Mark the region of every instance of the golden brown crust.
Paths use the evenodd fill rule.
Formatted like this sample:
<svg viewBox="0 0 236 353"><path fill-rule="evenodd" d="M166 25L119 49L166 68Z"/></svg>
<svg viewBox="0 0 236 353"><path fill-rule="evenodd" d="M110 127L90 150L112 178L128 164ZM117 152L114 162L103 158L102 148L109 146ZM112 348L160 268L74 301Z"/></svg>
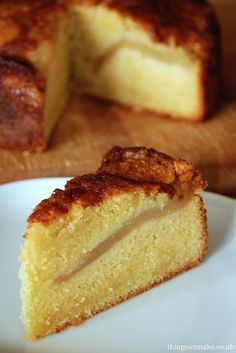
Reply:
<svg viewBox="0 0 236 353"><path fill-rule="evenodd" d="M102 164L97 173L105 172L134 180L141 180L145 182L162 182L162 183L175 186L186 183L191 186L194 191L202 192L206 186L199 171L195 169L192 163L181 159L175 159L163 153L159 152L152 148L138 147L130 147L122 148L118 146L115 146L104 156Z"/></svg>
<svg viewBox="0 0 236 353"><path fill-rule="evenodd" d="M44 150L46 145L46 139L44 135L44 113L45 73L39 74L30 59L29 52L37 49L42 42L46 40L52 40L57 26L56 15L62 12L66 9L66 0L60 0L53 1L45 0L35 1L25 0L2 0L0 4L0 147L11 149L26 150L36 152Z"/></svg>
<svg viewBox="0 0 236 353"><path fill-rule="evenodd" d="M53 35L55 26L54 15L65 11L71 3L75 3L86 6L91 6L101 5L118 12L123 16L127 16L132 18L138 23L144 27L145 31L149 32L154 40L172 45L182 46L186 48L197 57L204 57L209 56L207 52L209 47L215 47L216 43L218 44L219 28L218 23L213 8L207 1L201 0L138 0L140 1L132 0L55 0L56 1L42 0L33 2L29 0L11 0L13 1L2 0L0 6L0 48L0 54L15 56L16 51L34 47L44 39L49 38Z"/></svg>
<svg viewBox="0 0 236 353"><path fill-rule="evenodd" d="M105 199L114 195L142 190L148 194L153 191L165 193L171 198L175 197L182 197L185 192L199 193L204 189L205 185L200 173L194 169L192 164L183 160L175 160L168 156L153 149L148 149L144 147L135 147L123 148L115 146L105 156L103 160L102 166L98 169L97 174L90 174L75 178L67 182L64 190L56 189L50 197L39 204L29 218L29 222L34 222L49 223L59 216L68 212L72 203L79 202L84 208L96 205L104 201Z"/></svg>
<svg viewBox="0 0 236 353"><path fill-rule="evenodd" d="M2 0L0 4L0 147L11 149L24 150L35 152L39 152L45 149L46 145L46 139L44 135L44 109L45 77L40 76L29 57L29 51L36 49L44 40L51 40L55 33L55 29L57 25L56 15L64 11L67 6L67 1L63 0L50 1L48 0L32 1L28 0Z"/></svg>
<svg viewBox="0 0 236 353"><path fill-rule="evenodd" d="M59 216L68 212L72 203L79 202L84 208L97 205L109 197L120 194L143 190L147 194L154 190L167 193L170 197L174 196L175 192L174 188L170 185L162 183L151 183L135 180L122 178L118 176L105 173L93 174L84 175L80 177L74 178L67 182L64 190L56 189L50 197L41 202L30 216L28 220L30 222L40 222L45 224L49 223Z"/></svg>
<svg viewBox="0 0 236 353"><path fill-rule="evenodd" d="M206 48L215 41L218 34L219 28L218 23L212 5L204 0L128 0L73 0L71 1L80 5L95 6L101 5L118 12L119 14L133 18L138 23L150 34L154 41L156 41L178 46L182 46L189 49L196 57L207 55L202 49L202 45Z"/></svg>
<svg viewBox="0 0 236 353"><path fill-rule="evenodd" d="M44 107L43 93L44 89L44 85L33 68L28 64L22 61L18 61L9 57L0 58L0 143L0 147L4 147L34 151L44 149L44 143L43 120L42 118Z"/></svg>
<svg viewBox="0 0 236 353"><path fill-rule="evenodd" d="M27 0L1 0L0 7L0 55L15 57L27 58L27 50L36 48L44 39L49 39L54 35L55 21L55 14L59 13L65 10L67 1L63 0L56 0L52 1L46 0L35 1Z"/></svg>

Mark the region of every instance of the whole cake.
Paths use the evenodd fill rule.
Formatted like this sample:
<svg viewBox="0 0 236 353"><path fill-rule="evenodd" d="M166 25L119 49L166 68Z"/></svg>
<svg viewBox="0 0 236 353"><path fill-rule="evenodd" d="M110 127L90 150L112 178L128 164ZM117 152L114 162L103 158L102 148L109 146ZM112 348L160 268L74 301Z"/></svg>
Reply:
<svg viewBox="0 0 236 353"><path fill-rule="evenodd" d="M0 4L0 146L24 150L41 151L45 148L47 140L57 119L62 111L72 87L76 84L81 92L136 108L152 110L166 116L194 121L201 120L213 111L218 100L220 73L220 44L218 24L212 6L205 1L187 0L58 0L53 1L45 0L32 1L26 0L2 0Z"/></svg>
<svg viewBox="0 0 236 353"><path fill-rule="evenodd" d="M207 250L207 230L205 212L201 194L205 186L200 174L191 163L183 160L176 160L162 153L142 147L126 148L114 147L104 158L103 162L96 174L88 174L68 181L64 190L56 189L52 195L40 203L29 217L20 258L21 265L20 274L22 285L21 293L22 301L22 316L27 338L31 340L60 331L69 325L78 325L82 321L103 310L115 305L199 264Z"/></svg>

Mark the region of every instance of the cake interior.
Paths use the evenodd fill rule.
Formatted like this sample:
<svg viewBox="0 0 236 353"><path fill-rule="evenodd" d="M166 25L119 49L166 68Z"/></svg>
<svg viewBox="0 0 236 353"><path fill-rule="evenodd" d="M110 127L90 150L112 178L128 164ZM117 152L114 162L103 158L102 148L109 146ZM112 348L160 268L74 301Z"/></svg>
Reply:
<svg viewBox="0 0 236 353"><path fill-rule="evenodd" d="M71 92L71 85L70 81L71 69L71 48L69 40L69 27L70 29L69 17L64 13L57 13L53 21L54 25L52 30L53 32L51 38L45 38L37 48L28 53L30 58L39 72L46 81L45 92L44 115L44 125L45 141L48 138L54 126L64 107Z"/></svg>
<svg viewBox="0 0 236 353"><path fill-rule="evenodd" d="M191 196L183 200L170 200L166 194L154 192L148 196L142 191L112 196L97 206L84 208L78 203L73 204L69 212L46 225L39 222L33 222L29 225L21 255L21 266L20 277L24 285L22 289L23 303L22 315L28 339L34 339L60 330L69 324L78 324L84 319L156 284L199 263L205 251L203 221L200 216L202 204L199 196Z"/></svg>
<svg viewBox="0 0 236 353"><path fill-rule="evenodd" d="M46 139L48 138L51 131L55 124L58 117L62 111L66 103L71 92L70 75L70 44L68 40L69 22L69 18L63 14L61 14L58 19L57 30L55 38L52 49L50 64L50 70L48 75L48 79L46 92L45 113L45 125Z"/></svg>
<svg viewBox="0 0 236 353"><path fill-rule="evenodd" d="M73 62L72 66L80 89L84 92L103 98L117 101L121 103L139 108L143 108L161 112L174 117L183 117L187 119L195 119L203 113L199 109L201 99L201 69L199 60L182 48L170 43L169 46L156 42L151 38L150 33L146 32L143 28L129 17L123 17L116 11L103 6L73 5L70 12L74 28L73 45L74 49L72 58Z"/></svg>

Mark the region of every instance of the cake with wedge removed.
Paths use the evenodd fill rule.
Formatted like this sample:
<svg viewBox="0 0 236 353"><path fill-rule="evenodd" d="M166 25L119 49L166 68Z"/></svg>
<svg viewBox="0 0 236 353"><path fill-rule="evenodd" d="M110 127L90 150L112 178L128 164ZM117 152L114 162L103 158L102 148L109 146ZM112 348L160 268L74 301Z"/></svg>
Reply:
<svg viewBox="0 0 236 353"><path fill-rule="evenodd" d="M219 25L212 5L206 1L186 0L73 0L40 0L36 1L26 0L11 1L1 0L0 5L0 147L40 152L45 149L47 141L66 103L72 87L77 86L80 92L141 110L149 110L174 119L178 118L190 121L201 121L213 112L219 100L221 65Z"/></svg>
<svg viewBox="0 0 236 353"><path fill-rule="evenodd" d="M68 181L64 190L56 189L51 196L40 203L29 217L20 257L20 277L21 281L22 317L27 338L33 340L60 331L69 325L76 325L95 314L130 298L199 264L206 253L208 241L205 211L201 195L206 185L198 171L194 169L192 163L179 159L174 159L153 149L141 147L120 148L115 147L105 155L101 166L96 173L81 176Z"/></svg>

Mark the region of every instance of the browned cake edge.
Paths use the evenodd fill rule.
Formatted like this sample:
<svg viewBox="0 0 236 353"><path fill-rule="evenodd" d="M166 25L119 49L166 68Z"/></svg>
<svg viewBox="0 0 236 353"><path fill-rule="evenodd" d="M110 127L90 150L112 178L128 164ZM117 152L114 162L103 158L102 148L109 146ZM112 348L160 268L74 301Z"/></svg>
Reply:
<svg viewBox="0 0 236 353"><path fill-rule="evenodd" d="M204 47L202 59L202 93L204 109L203 110L203 115L198 119L199 121L210 116L217 109L220 104L222 97L222 58L221 37L221 33L219 24L212 5L208 4L211 8L209 15L208 21L208 25L206 29L206 33L202 34L204 39Z"/></svg>
<svg viewBox="0 0 236 353"><path fill-rule="evenodd" d="M133 19L142 26L147 33L152 37L153 41L164 43L170 45L182 46L197 57L205 56L205 52L202 51L203 47L201 45L203 42L205 49L211 43L215 41L215 37L219 30L218 23L213 6L207 1L203 0L199 1L195 0L138 0L110 0L106 1L102 0L71 0L71 2L82 6L103 6L117 12L124 17L129 17ZM197 43L199 45L192 46Z"/></svg>
<svg viewBox="0 0 236 353"><path fill-rule="evenodd" d="M52 1L46 0L33 1L29 0L1 0L0 5L0 56L4 56L19 57L27 59L27 52L36 48L45 40L49 40L53 37L56 24L55 17L56 15L65 11L68 6L68 2L65 0L56 0Z"/></svg>
<svg viewBox="0 0 236 353"><path fill-rule="evenodd" d="M64 190L56 189L50 197L42 201L35 209L28 219L29 222L38 222L48 224L61 215L66 214L69 210L71 204L77 202L81 204L84 208L97 205L109 197L119 194L133 192L137 190L143 190L147 195L154 191L168 194L170 199L175 197L182 198L186 192L200 194L206 186L199 171L195 170L192 163L182 160L173 158L163 153L157 152L156 150L143 147L134 147L122 148L115 145L104 157L103 162L96 174L89 174L74 178L68 181Z"/></svg>
<svg viewBox="0 0 236 353"><path fill-rule="evenodd" d="M53 35L55 24L53 19L56 14L66 11L71 4L77 4L83 6L96 6L101 5L119 13L122 17L129 17L142 26L145 32L149 33L153 40L170 45L182 46L198 58L207 56L208 47L214 47L219 34L219 27L213 6L208 1L186 0L138 0L93 0L56 0L52 2L48 0L42 0L34 2L27 0L12 1L2 0L0 6L0 51L0 55L19 56L20 53L24 54L27 49L37 47L38 43L45 39L50 39ZM32 29L32 23L36 26Z"/></svg>
<svg viewBox="0 0 236 353"><path fill-rule="evenodd" d="M66 214L69 210L72 203L80 203L84 208L98 205L106 199L112 196L124 193L130 193L135 191L142 190L147 194L154 190L167 193L169 197L173 197L175 193L174 187L163 183L151 183L126 179L106 173L102 173L100 174L89 174L74 178L66 183L65 190L56 189L50 197L42 201L35 209L28 219L29 223L38 222L48 224L61 215Z"/></svg>
<svg viewBox="0 0 236 353"><path fill-rule="evenodd" d="M191 162L181 159L175 159L164 153L158 151L153 148L147 148L142 146L130 147L123 147L115 146L104 155L101 166L98 168L97 173L108 173L122 177L145 182L156 182L174 186L176 191L181 185L189 188L194 192L201 193L207 186L206 181L204 181L201 174L194 166Z"/></svg>
<svg viewBox="0 0 236 353"><path fill-rule="evenodd" d="M44 117L45 95L46 85L45 78L40 75L29 58L29 51L36 49L44 41L50 40L54 37L57 24L56 15L66 10L67 4L66 0L56 0L52 2L47 0L34 1L26 0L13 1L2 0L0 4L0 147L10 149L31 151L32 152L42 152L46 147L46 138L44 130Z"/></svg>
<svg viewBox="0 0 236 353"><path fill-rule="evenodd" d="M98 310L94 311L89 315L85 315L79 319L75 319L67 322L62 325L58 326L47 334L58 333L63 330L67 327L71 325L76 326L80 325L83 321L97 314L121 303L148 290L160 284L165 282L174 277L182 273L187 271L192 268L198 266L202 262L203 258L207 251L208 247L208 238L206 218L206 212L201 196L196 196L199 201L199 208L201 220L202 228L202 235L201 233L202 245L201 252L198 259L184 266L177 271L171 273L161 279L156 280L148 286L139 288L138 290L127 293L127 295L121 296L118 300L111 302L107 303L102 307Z"/></svg>
<svg viewBox="0 0 236 353"><path fill-rule="evenodd" d="M44 122L43 118L44 104L44 82L31 65L23 61L23 60L10 57L0 57L0 143L0 147L5 147L22 150L39 151L45 149Z"/></svg>

